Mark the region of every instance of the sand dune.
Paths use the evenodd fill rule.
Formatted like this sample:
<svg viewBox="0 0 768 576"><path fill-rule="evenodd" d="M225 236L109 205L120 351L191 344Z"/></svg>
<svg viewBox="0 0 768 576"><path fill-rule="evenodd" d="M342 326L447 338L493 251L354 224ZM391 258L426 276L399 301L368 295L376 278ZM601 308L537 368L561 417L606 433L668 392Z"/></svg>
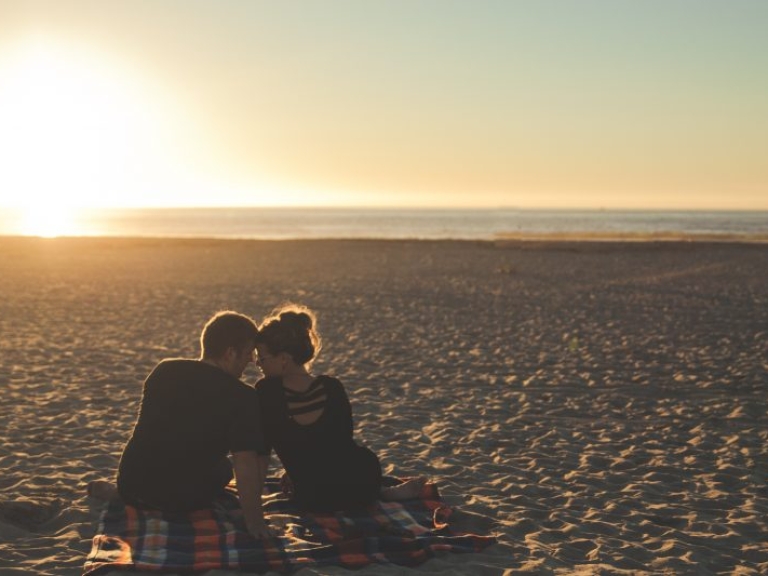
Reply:
<svg viewBox="0 0 768 576"><path fill-rule="evenodd" d="M200 324L218 309L231 308L259 317L284 300L303 302L318 310L325 346L315 371L334 373L346 383L354 405L359 438L379 453L388 473L432 476L457 512L458 526L498 535L499 543L481 554L441 556L416 569L372 565L354 574L442 573L447 574L656 574L661 573L766 574L768 567L768 246L760 244L685 242L583 242L249 241L1 238L0 291L0 574L79 575L100 508L83 494L88 481L111 474L134 420L143 378L161 357L196 356ZM348 574L340 569L303 570L298 574Z"/></svg>

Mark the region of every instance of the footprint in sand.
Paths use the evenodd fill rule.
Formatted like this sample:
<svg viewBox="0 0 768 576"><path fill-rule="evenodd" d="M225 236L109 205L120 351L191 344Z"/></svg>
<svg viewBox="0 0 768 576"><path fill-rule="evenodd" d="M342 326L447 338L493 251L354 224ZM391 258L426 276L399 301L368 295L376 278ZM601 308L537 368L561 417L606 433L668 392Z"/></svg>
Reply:
<svg viewBox="0 0 768 576"><path fill-rule="evenodd" d="M43 504L27 499L22 499L18 500L0 500L0 522L9 525L26 530L33 530L51 519L60 511L58 506L49 503Z"/></svg>

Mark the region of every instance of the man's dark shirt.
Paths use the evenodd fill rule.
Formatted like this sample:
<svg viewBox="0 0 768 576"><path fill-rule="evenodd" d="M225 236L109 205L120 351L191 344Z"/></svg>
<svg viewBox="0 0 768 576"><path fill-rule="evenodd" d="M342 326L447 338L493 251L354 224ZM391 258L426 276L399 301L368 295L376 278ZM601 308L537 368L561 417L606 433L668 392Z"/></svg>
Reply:
<svg viewBox="0 0 768 576"><path fill-rule="evenodd" d="M131 437L122 454L118 472L118 488L124 500L132 504L172 511L185 511L208 506L231 476L231 468L226 458L228 453L242 451L265 452L260 420L258 401L255 390L219 368L197 360L174 359L161 362L146 379L138 418Z"/></svg>

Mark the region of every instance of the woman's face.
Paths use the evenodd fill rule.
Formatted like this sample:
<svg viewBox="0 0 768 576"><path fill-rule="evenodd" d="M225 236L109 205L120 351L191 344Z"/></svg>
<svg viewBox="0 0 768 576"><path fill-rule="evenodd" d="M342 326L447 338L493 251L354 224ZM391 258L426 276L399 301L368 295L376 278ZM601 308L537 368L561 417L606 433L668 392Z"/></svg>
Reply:
<svg viewBox="0 0 768 576"><path fill-rule="evenodd" d="M256 362L265 377L282 376L284 367L284 363L280 357L280 355L272 355L266 347L265 345L260 344L256 346L257 356Z"/></svg>

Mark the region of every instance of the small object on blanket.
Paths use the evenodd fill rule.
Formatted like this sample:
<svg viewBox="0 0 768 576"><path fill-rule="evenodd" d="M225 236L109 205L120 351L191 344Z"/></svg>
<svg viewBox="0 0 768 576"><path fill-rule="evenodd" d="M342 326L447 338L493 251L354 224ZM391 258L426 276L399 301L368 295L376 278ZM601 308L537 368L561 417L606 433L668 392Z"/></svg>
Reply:
<svg viewBox="0 0 768 576"><path fill-rule="evenodd" d="M181 572L220 569L290 572L305 567L332 565L354 568L374 563L417 565L434 556L436 552L476 552L496 542L494 537L451 532L447 522L451 510L442 502L435 484L426 484L419 498L394 502L377 502L363 509L323 514L302 512L280 492L280 480L268 477L265 487L265 512L268 522L281 533L280 537L269 540L257 540L247 533L235 492L228 492L218 499L213 508L185 514L167 514L157 511L138 509L112 500L103 513L84 567L84 576L93 576L113 570L126 570L158 572Z"/></svg>

